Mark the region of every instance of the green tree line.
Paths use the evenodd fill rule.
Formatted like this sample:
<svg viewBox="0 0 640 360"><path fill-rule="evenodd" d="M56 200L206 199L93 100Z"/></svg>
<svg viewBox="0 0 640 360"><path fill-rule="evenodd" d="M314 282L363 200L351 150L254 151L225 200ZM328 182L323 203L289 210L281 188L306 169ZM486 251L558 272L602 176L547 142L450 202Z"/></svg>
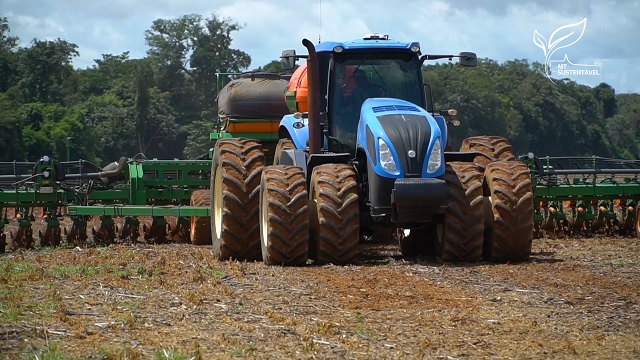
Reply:
<svg viewBox="0 0 640 360"><path fill-rule="evenodd" d="M34 160L45 154L60 159L66 159L69 144L72 159L81 158L104 164L121 157L143 153L150 158L192 158L205 153L210 146L209 133L213 131L216 118L216 73L247 71L251 62L249 54L231 47L232 35L243 27L227 18L190 14L172 19L156 19L144 34L148 50L144 59L130 59L128 51L121 54L103 54L90 69L73 69L72 60L79 55L77 45L64 40L33 40L28 47L19 47L17 37L11 35L9 20L0 15L0 161ZM477 68L470 69L448 64L424 65L425 80L432 86L436 109L457 108L462 125L450 131L450 143L456 148L464 137L481 134L503 135L509 138L518 153L532 152L538 155L594 155L638 159L640 142L638 123L640 119L640 94L616 94L612 87L603 83L593 88L567 80L552 82L541 73L541 64L518 60L501 63L483 58ZM279 62L273 61L258 69L279 72Z"/></svg>

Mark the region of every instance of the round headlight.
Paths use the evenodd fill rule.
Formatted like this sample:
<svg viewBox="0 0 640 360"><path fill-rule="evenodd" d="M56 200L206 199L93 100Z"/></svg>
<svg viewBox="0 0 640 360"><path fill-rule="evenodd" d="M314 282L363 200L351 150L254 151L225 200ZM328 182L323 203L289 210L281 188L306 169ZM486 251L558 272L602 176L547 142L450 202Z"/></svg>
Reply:
<svg viewBox="0 0 640 360"><path fill-rule="evenodd" d="M420 47L418 45L414 45L410 47L411 51L415 52L419 52L420 51Z"/></svg>
<svg viewBox="0 0 640 360"><path fill-rule="evenodd" d="M345 49L341 46L335 46L333 49L334 52L339 53L343 51Z"/></svg>

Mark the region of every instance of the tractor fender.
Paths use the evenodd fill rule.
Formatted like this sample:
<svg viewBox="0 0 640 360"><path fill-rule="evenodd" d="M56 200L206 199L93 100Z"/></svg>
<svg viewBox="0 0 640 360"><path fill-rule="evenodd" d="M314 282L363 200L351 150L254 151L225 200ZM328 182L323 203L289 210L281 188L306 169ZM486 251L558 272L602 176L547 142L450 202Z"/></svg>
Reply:
<svg viewBox="0 0 640 360"><path fill-rule="evenodd" d="M437 123L441 133L442 149L446 149L448 136L448 131L445 118L441 114L437 114L433 117L436 123Z"/></svg>
<svg viewBox="0 0 640 360"><path fill-rule="evenodd" d="M297 150L298 149L305 149L308 144L309 134L308 119L306 118L297 119L291 114L284 116L280 122L279 128L279 133L288 133Z"/></svg>

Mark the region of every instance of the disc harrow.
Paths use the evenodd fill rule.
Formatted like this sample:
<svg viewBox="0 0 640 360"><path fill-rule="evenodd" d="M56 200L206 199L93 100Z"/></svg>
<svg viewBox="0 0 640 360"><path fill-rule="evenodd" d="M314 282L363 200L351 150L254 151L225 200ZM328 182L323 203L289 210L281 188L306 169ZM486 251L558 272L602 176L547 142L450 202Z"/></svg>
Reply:
<svg viewBox="0 0 640 360"><path fill-rule="evenodd" d="M148 242L158 244L164 244L168 242L167 234L169 227L167 222L165 218L163 217L154 216L151 225L144 224L143 227L144 239Z"/></svg>
<svg viewBox="0 0 640 360"><path fill-rule="evenodd" d="M137 218L132 216L128 216L124 218L124 222L122 226L117 226L118 232L118 238L128 242L132 242L133 243L137 242L140 236L140 220Z"/></svg>
<svg viewBox="0 0 640 360"><path fill-rule="evenodd" d="M54 213L48 212L43 216L46 224L46 229L44 233L39 230L38 233L39 233L40 245L42 247L55 247L59 246L62 241L62 233L60 225L60 219Z"/></svg>
<svg viewBox="0 0 640 360"><path fill-rule="evenodd" d="M208 189L211 160L149 160L145 158L123 158L102 168L85 160L62 162L44 156L36 162L10 162L0 163L0 211L2 218L0 229L0 250L32 249L36 247L79 246L106 246L116 243L134 243L142 241L156 244L190 241L190 224L192 216L209 216L209 207L189 206L191 193L196 190Z"/></svg>
<svg viewBox="0 0 640 360"><path fill-rule="evenodd" d="M640 161L604 158L600 157L546 157L536 158L531 154L519 158L530 166L534 183L534 192L536 200L534 236L555 238L572 237L617 236L640 236L638 221L638 203L640 199Z"/></svg>
<svg viewBox="0 0 640 360"><path fill-rule="evenodd" d="M86 245L87 241L87 216L75 216L70 218L72 223L70 230L67 232L66 226L63 231L66 237L66 241L73 246L82 246Z"/></svg>

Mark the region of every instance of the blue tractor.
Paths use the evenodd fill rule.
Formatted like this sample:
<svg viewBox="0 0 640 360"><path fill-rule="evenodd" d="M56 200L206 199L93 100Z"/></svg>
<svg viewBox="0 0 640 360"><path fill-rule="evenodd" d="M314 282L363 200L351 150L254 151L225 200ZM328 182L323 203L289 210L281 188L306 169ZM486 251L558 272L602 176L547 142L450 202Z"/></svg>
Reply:
<svg viewBox="0 0 640 360"><path fill-rule="evenodd" d="M324 42L315 46L307 39L302 41L309 55L297 55L294 50L285 50L281 56L283 69L294 69L296 59L305 58L306 85L303 111L296 111L281 120L273 165L265 166L260 144L250 139L229 139L216 143L212 173L212 228L214 252L219 258L262 259L266 264L303 265L310 259L317 263L347 263L356 259L361 241L396 238L403 256L434 255L445 261L515 261L529 258L533 233L533 198L529 171L526 165L514 160L509 143L502 137L482 136L465 139L461 152L447 152L447 125L459 125L458 120L448 120L432 107L430 87L423 83L422 65L425 60L458 58L461 66L477 66L476 54L467 52L454 55L422 55L419 42L398 42L385 35L371 34L360 39L346 42ZM292 81L300 81L295 72ZM456 115L451 109L446 115Z"/></svg>

